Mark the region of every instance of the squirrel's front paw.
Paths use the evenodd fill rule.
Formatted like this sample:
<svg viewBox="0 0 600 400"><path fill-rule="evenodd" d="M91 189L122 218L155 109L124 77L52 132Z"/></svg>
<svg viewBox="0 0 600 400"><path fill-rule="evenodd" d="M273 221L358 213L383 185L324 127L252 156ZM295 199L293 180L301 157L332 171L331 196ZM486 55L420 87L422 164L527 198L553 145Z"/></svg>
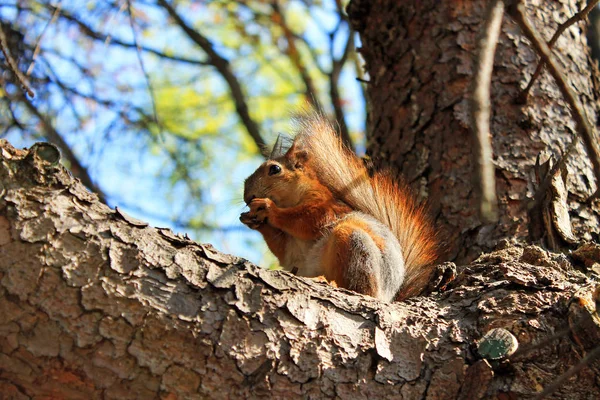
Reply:
<svg viewBox="0 0 600 400"><path fill-rule="evenodd" d="M269 213L271 209L273 204L271 200L264 198L258 199L253 199L249 205L251 211L240 214L240 221L252 229L257 229L267 221Z"/></svg>
<svg viewBox="0 0 600 400"><path fill-rule="evenodd" d="M254 216L255 220L261 223L266 222L273 206L272 200L265 198L256 198L251 201L249 205L250 209L250 213Z"/></svg>
<svg viewBox="0 0 600 400"><path fill-rule="evenodd" d="M251 212L245 212L240 215L239 220L244 224L250 228L255 230L259 228L262 224L262 222L258 222L255 217Z"/></svg>

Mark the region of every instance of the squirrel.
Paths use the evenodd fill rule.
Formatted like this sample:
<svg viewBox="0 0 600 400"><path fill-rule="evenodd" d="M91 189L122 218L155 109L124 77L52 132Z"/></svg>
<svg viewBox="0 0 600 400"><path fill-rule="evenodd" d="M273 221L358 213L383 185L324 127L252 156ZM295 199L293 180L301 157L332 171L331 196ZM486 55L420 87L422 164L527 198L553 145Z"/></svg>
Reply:
<svg viewBox="0 0 600 400"><path fill-rule="evenodd" d="M435 229L426 214L425 207L418 204L406 185L396 181L386 172L370 172L361 159L346 147L326 118L320 112L312 111L296 118L299 129L286 152L279 137L270 156L244 183L244 200L251 210L240 215L240 221L250 228L259 231L284 269L305 277L323 277L334 286L341 287L388 302L402 300L419 294L428 283L437 254L437 243Z"/></svg>

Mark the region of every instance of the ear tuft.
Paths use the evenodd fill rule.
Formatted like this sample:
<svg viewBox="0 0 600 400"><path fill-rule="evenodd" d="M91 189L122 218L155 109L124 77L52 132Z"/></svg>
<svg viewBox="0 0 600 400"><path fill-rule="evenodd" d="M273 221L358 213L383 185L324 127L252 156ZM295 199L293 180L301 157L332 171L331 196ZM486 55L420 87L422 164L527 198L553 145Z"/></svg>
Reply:
<svg viewBox="0 0 600 400"><path fill-rule="evenodd" d="M268 159L275 159L285 155L288 150L293 146L291 138L287 136L280 133L277 137L276 141L269 155L268 154Z"/></svg>

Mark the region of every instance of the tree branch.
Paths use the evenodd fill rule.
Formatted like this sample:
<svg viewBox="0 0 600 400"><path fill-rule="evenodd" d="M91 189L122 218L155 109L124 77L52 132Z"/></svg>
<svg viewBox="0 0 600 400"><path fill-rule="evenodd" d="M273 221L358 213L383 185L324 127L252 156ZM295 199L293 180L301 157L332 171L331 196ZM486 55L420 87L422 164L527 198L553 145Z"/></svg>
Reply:
<svg viewBox="0 0 600 400"><path fill-rule="evenodd" d="M302 61L301 57L295 42L295 37L287 24L284 16L279 5L278 0L273 0L271 4L274 13L275 21L282 29L287 43L287 53L292 63L296 68L305 86L305 95L308 102L315 108L320 109L318 94L311 77Z"/></svg>
<svg viewBox="0 0 600 400"><path fill-rule="evenodd" d="M42 40L47 30L51 24L55 22L57 18L62 5L60 1L52 15L50 19L44 27L38 38L35 46L33 51L32 60L27 70L26 75L30 76L32 72L35 65L36 59L39 53L41 46Z"/></svg>
<svg viewBox="0 0 600 400"><path fill-rule="evenodd" d="M36 150L17 150L0 141L0 177L3 193L0 204L0 301L6 339L0 347L0 391L20 394L14 397L119 398L130 392L144 398L207 398L296 397L320 399L336 397L351 398L358 393L373 398L457 398L461 392L469 394L475 381L479 395L464 398L493 398L508 391L513 397L528 398L556 380L555 374L542 373L531 379L530 370L550 365L556 370L566 370L575 365L579 349L594 344L600 331L593 307L594 285L580 286L587 279L562 256L534 247L513 247L481 257L470 266L456 267L452 278L432 287L431 297L418 297L406 302L386 303L281 271L268 271L162 228L155 228L97 202L64 168L38 168L48 162ZM475 353L484 347L487 333L492 327L515 333L520 349L546 342L568 322L572 332L538 351L522 351L516 362L498 343L486 343L499 350L497 354ZM567 379L562 389L585 398L598 398L597 371L592 370L584 383ZM486 381L473 372L479 357L491 359ZM573 321L588 321L575 328ZM576 335L583 326L587 335Z"/></svg>
<svg viewBox="0 0 600 400"><path fill-rule="evenodd" d="M5 58L8 69L12 72L22 89L31 97L35 96L34 92L32 91L26 78L19 69L17 64L13 57L12 57L8 42L7 37L5 33L4 28L0 22L0 47L3 54Z"/></svg>
<svg viewBox="0 0 600 400"><path fill-rule="evenodd" d="M76 24L85 35L100 42L113 44L124 48L137 49L136 43L128 43L114 37L102 34L93 30L92 27L79 20L79 19L63 10L59 10L60 17ZM143 51L156 55L164 59L195 65L206 66L210 64L205 61L178 56L170 55L155 49L147 47L141 46L138 48ZM57 8L49 4L47 6L50 11L56 12Z"/></svg>
<svg viewBox="0 0 600 400"><path fill-rule="evenodd" d="M148 73L145 67L142 57L141 52L141 48L138 41L137 34L135 28L133 12L132 11L131 0L126 0L127 8L128 9L130 25L133 37L137 57L148 88L149 93L153 111L154 121L158 126L158 116L155 98L153 87Z"/></svg>
<svg viewBox="0 0 600 400"><path fill-rule="evenodd" d="M342 56L338 59L335 58L331 48L332 69L328 76L329 78L330 90L329 90L336 120L339 125L341 137L344 142L350 149L354 148L345 119L345 115L343 109L341 96L339 92L339 78L342 70L350 54L354 49L354 36L349 24L348 27L349 31L345 47ZM333 37L331 37L331 47L333 47ZM339 18L342 18L341 13Z"/></svg>
<svg viewBox="0 0 600 400"><path fill-rule="evenodd" d="M479 213L482 220L487 223L492 223L498 220L495 173L495 168L493 164L493 153L490 138L490 92L495 52L500 32L504 10L504 2L500 0L495 0L490 2L486 11L484 22L478 42L478 48L474 62L475 70L471 90L471 125L473 136L473 156L475 183L475 188L479 196Z"/></svg>
<svg viewBox="0 0 600 400"><path fill-rule="evenodd" d="M547 45L550 50L564 31L574 24L585 19L589 13L593 10L598 3L599 0L591 0L584 9L577 13L559 26L557 30ZM541 73L546 63L544 58L540 58L538 65L527 86L519 96L519 102L525 103L529 94L531 88L538 77Z"/></svg>
<svg viewBox="0 0 600 400"><path fill-rule="evenodd" d="M241 86L237 78L232 72L228 61L219 55L210 41L196 30L190 27L169 3L165 0L158 0L158 2L168 13L175 22L193 42L197 44L209 57L208 63L216 68L228 85L239 117L257 146L260 150L265 146L265 142L260 133L258 126L249 113L246 99Z"/></svg>
<svg viewBox="0 0 600 400"><path fill-rule="evenodd" d="M512 17L518 24L527 38L531 41L537 52L546 64L556 83L570 107L573 118L576 122L577 130L583 141L589 158L591 162L596 180L597 189L590 199L597 197L600 192L600 150L595 131L585 116L582 105L566 81L565 76L559 64L555 61L551 51L541 37L533 25L526 18L524 5L519 1L508 8Z"/></svg>

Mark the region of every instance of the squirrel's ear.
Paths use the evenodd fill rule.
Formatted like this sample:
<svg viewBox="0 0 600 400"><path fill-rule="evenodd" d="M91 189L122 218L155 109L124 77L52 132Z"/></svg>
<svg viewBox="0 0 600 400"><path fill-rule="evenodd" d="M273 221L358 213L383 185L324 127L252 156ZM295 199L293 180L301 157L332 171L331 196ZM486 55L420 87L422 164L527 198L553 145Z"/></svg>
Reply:
<svg viewBox="0 0 600 400"><path fill-rule="evenodd" d="M288 159L293 168L301 168L308 161L309 157L308 152L304 149L296 141L291 147L286 154L286 158Z"/></svg>

